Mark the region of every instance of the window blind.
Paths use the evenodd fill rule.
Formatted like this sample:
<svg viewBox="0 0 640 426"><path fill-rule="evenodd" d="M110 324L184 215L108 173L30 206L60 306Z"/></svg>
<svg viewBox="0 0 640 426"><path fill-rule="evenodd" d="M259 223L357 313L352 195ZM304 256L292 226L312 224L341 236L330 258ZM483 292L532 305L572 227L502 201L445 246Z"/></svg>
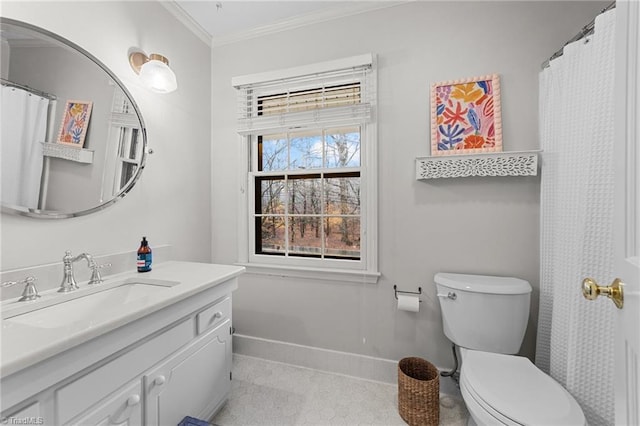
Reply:
<svg viewBox="0 0 640 426"><path fill-rule="evenodd" d="M138 117L123 91L115 90L112 105L112 109L109 116L109 121L112 126L132 128L140 128L140 122Z"/></svg>
<svg viewBox="0 0 640 426"><path fill-rule="evenodd" d="M362 64L346 68L303 75L235 85L238 92L237 128L240 135L248 135L299 128L334 126L367 123L372 119L375 96L375 86L372 76L372 61Z"/></svg>

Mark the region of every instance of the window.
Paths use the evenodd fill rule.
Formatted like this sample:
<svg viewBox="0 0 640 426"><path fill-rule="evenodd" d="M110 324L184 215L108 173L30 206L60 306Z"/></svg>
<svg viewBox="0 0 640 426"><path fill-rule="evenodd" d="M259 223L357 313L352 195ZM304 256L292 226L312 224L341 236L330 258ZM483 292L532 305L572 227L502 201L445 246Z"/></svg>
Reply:
<svg viewBox="0 0 640 426"><path fill-rule="evenodd" d="M240 261L254 268L294 268L299 272L305 269L332 271L338 275L342 270L361 281L363 275L369 275L368 281L377 279L376 226L376 140L374 115L375 103L375 73L371 54L358 57L282 71L276 78L273 73L235 78L234 85L239 91L239 110L238 131L242 138L246 166L242 171L246 185L242 202L247 214L241 225L246 239L241 248Z"/></svg>
<svg viewBox="0 0 640 426"><path fill-rule="evenodd" d="M140 123L134 109L123 92L115 89L109 121L110 126L107 141L107 152L103 177L103 192L102 197L108 199L121 193L135 176L141 166L142 156L142 137L140 129Z"/></svg>
<svg viewBox="0 0 640 426"><path fill-rule="evenodd" d="M255 230L254 234L256 254L265 254L306 257L360 260L361 225L360 192L360 127L321 129L283 134L257 136L258 166L254 174L255 190Z"/></svg>

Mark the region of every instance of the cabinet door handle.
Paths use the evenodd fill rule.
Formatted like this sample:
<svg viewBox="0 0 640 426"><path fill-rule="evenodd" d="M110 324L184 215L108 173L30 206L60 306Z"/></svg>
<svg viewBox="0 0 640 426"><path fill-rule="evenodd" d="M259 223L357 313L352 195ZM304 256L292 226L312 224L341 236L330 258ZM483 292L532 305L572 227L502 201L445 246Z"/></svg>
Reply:
<svg viewBox="0 0 640 426"><path fill-rule="evenodd" d="M131 407L139 404L141 399L139 395L135 394L137 395L130 395L126 402L127 406Z"/></svg>
<svg viewBox="0 0 640 426"><path fill-rule="evenodd" d="M161 375L154 379L153 384L156 386L160 386L164 384L166 380L166 378L165 377Z"/></svg>
<svg viewBox="0 0 640 426"><path fill-rule="evenodd" d="M222 317L222 312L216 312L213 316L213 320L214 320L218 319Z"/></svg>

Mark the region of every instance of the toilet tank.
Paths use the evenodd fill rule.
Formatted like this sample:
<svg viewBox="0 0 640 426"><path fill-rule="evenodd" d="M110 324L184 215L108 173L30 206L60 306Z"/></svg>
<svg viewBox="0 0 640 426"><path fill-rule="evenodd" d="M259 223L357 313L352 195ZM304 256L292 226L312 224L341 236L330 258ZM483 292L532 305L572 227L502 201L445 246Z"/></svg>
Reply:
<svg viewBox="0 0 640 426"><path fill-rule="evenodd" d="M446 273L437 273L434 278L441 307L444 333L452 342L461 347L482 351L506 354L515 354L519 351L526 329L529 315L531 286L527 281L518 278Z"/></svg>

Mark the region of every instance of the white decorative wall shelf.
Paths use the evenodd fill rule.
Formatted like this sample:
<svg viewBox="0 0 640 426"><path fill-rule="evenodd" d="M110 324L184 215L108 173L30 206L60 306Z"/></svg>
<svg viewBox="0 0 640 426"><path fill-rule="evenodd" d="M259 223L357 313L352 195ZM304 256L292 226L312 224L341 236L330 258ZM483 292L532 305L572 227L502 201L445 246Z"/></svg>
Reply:
<svg viewBox="0 0 640 426"><path fill-rule="evenodd" d="M63 144L42 142L43 146L43 152L44 156L59 158L82 163L93 163L94 151L86 149L73 147L74 146L67 146Z"/></svg>
<svg viewBox="0 0 640 426"><path fill-rule="evenodd" d="M453 155L422 157L416 158L416 180L478 176L537 176L538 164L538 155L540 151L520 151L514 152L488 153L464 155Z"/></svg>

